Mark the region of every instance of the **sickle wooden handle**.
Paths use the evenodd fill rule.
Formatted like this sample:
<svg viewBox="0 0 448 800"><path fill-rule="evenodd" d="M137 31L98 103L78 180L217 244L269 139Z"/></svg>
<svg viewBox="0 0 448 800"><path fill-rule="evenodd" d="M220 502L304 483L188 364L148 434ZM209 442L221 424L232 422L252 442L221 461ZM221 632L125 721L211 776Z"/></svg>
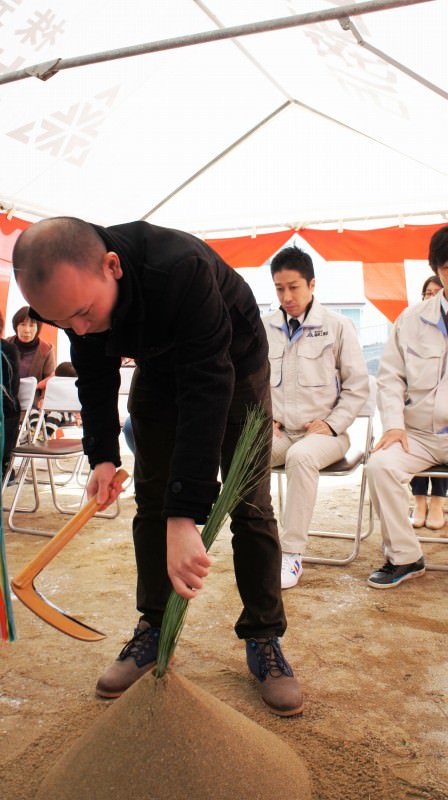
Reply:
<svg viewBox="0 0 448 800"><path fill-rule="evenodd" d="M13 589L18 588L23 588L32 583L34 579L43 569L101 507L97 502L96 497L93 497L84 505L42 549L30 563L11 581ZM119 469L113 479L118 480L122 483L129 477L127 472L123 469Z"/></svg>

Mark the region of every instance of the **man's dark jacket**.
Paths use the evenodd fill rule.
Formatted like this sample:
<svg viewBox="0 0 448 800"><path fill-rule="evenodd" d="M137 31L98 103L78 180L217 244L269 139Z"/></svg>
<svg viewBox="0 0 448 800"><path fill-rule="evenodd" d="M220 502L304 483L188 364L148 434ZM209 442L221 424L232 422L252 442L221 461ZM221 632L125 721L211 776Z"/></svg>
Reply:
<svg viewBox="0 0 448 800"><path fill-rule="evenodd" d="M84 447L92 467L103 462L120 463L118 443L119 427L117 403L121 357L132 357L148 381L163 381L171 388L178 410L176 440L165 499L164 516L187 516L201 523L205 520L218 489L217 476L222 441L235 380L255 372L267 361L267 340L253 293L245 281L206 244L189 234L140 221L106 228L94 226L108 250L118 253L124 276L119 280L119 297L112 319L112 329L104 334L77 335L71 330L66 330L71 342L72 361L78 373L78 384L84 431Z"/></svg>

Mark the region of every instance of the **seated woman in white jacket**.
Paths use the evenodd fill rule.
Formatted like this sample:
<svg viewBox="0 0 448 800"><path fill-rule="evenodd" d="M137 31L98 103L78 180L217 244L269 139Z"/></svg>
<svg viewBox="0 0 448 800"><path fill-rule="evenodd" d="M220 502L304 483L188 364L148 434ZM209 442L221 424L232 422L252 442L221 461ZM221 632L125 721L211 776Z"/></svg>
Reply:
<svg viewBox="0 0 448 800"><path fill-rule="evenodd" d="M271 271L281 309L263 318L268 338L274 420L272 466L286 465L287 487L283 527L280 536L282 551L282 589L296 586L302 572L301 558L305 551L318 488L319 470L341 459L348 450L350 442L346 432L366 401L369 389L367 369L354 325L350 320L322 306L313 296L315 284L314 270L311 256L296 247L288 247L279 252L271 262Z"/></svg>

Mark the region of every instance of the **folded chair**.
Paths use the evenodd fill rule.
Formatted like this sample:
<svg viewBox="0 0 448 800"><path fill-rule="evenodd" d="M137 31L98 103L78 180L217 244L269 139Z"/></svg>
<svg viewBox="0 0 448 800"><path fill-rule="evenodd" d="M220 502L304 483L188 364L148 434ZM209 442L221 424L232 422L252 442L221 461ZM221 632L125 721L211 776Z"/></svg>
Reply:
<svg viewBox="0 0 448 800"><path fill-rule="evenodd" d="M365 468L373 443L373 421L376 405L376 381L373 376L369 376L369 397L358 415L357 420L361 420L365 430L364 446L362 450L351 445L344 458L319 471L320 476L339 478L348 476L361 469L361 479L358 500L358 505L355 529L353 532L343 532L332 530L309 530L311 536L351 540L353 543L351 551L344 557L302 556L303 562L342 566L347 564L354 560L359 553L360 543L372 533L374 526L373 506L369 498L368 505L368 524L367 529L363 531L364 506L366 497L367 479ZM281 523L283 518L286 477L285 465L272 468L272 473L276 474L278 486L279 518Z"/></svg>
<svg viewBox="0 0 448 800"><path fill-rule="evenodd" d="M448 464L436 465L424 471L418 473L418 476L434 478L440 477L444 478L448 478ZM432 536L418 535L417 537L420 542L423 543L448 544L448 538L441 536ZM427 562L425 557L425 566L427 570L442 571L448 571L448 565L440 564L435 564Z"/></svg>
<svg viewBox="0 0 448 800"><path fill-rule="evenodd" d="M70 462L69 474L74 478L81 467L84 456L81 438L70 438L48 439L45 424L45 414L54 411L76 412L80 410L78 394L74 378L53 376L47 383L38 420L32 440L19 445L13 450L12 457L20 458L21 462L17 475L17 484L10 510L8 520L9 527L16 532L48 536L53 536L54 532L15 524L15 515L17 511L32 513L39 508L39 485L42 481L37 478L36 466L44 461L47 468L47 483L50 487L52 499L55 507L59 512L66 514L75 514L82 502L85 493L84 489L76 508L63 506L58 496L62 487L57 481L55 475L55 466L60 467L66 461ZM35 502L34 509L19 509L18 503L30 469L31 471ZM106 517L117 516L120 507L117 502L117 511L112 514L97 514Z"/></svg>

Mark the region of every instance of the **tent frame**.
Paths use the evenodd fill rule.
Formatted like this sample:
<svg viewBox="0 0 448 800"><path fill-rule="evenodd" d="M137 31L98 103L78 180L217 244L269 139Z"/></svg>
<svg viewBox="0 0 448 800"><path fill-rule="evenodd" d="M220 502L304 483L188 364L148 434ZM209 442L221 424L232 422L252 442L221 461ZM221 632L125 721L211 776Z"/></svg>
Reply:
<svg viewBox="0 0 448 800"><path fill-rule="evenodd" d="M170 192L139 219L146 220L184 189L282 112L293 106L297 106L322 117L340 126L347 127L358 135L373 139L378 144L388 148L384 143L327 115L291 96L257 61L238 40L239 37L334 20L338 20L343 30L350 31L360 45L446 99L448 94L441 89L363 40L350 17L378 11L410 6L434 0L368 0L335 8L235 26L225 27L201 0L194 0L198 7L214 21L217 29L199 33L65 59L59 58L0 75L0 85L32 77L45 81L52 77L60 71L92 64L227 39L234 39L234 43L243 53L285 96L285 102L276 108ZM335 220L285 222L286 227L297 229L306 224L321 224ZM0 203L0 210L6 210L9 218L16 213L16 207L6 207ZM271 223L257 227L275 227ZM35 216L41 214L28 210ZM397 150L402 155L409 156Z"/></svg>
<svg viewBox="0 0 448 800"><path fill-rule="evenodd" d="M0 85L17 81L32 77L45 81L61 71L82 66L157 52L232 38L340 19L372 12L397 8L429 2L434 0L366 0L362 2L341 7L240 25L157 41L64 59L60 58L0 75Z"/></svg>

